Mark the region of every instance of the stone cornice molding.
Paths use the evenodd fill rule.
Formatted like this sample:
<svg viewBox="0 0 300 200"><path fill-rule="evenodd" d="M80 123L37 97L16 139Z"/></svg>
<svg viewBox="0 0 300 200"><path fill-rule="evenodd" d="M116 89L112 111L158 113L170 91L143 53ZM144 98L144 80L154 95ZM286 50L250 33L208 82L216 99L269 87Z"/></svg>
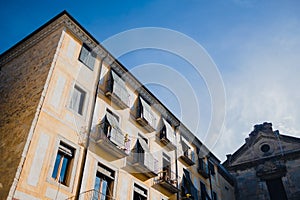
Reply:
<svg viewBox="0 0 300 200"><path fill-rule="evenodd" d="M230 165L230 164L225 168L230 171L241 170L251 168L264 163L267 161L271 161L275 160L280 161L278 160L285 161L295 159L300 159L300 150L295 150L297 151L285 152L284 151L284 155L275 155L261 158L254 160L250 160L246 162L241 163L234 165Z"/></svg>
<svg viewBox="0 0 300 200"><path fill-rule="evenodd" d="M262 178L260 179L265 180L277 178L284 176L285 176L287 170L286 169L285 163L281 161L266 161L265 163L261 164L260 165L256 167L256 176Z"/></svg>

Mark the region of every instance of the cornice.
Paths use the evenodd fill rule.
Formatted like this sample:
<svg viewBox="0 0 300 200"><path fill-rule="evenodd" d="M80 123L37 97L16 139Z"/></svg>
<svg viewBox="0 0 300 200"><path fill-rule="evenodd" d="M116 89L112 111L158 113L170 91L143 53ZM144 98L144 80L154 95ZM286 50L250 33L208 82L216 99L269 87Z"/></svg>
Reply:
<svg viewBox="0 0 300 200"><path fill-rule="evenodd" d="M248 161L241 163L233 165L230 164L226 166L226 169L230 171L241 170L243 170L257 166L260 164L262 164L267 161L274 160L279 160L286 161L296 159L300 159L300 150L295 150L297 151L285 152L284 151L284 155L278 155L280 154L270 156Z"/></svg>
<svg viewBox="0 0 300 200"><path fill-rule="evenodd" d="M81 30L83 29L76 23L73 22L75 21L67 16L64 16L64 24L68 29L70 31L84 43L89 47L91 48L93 52L97 54L97 56L101 58L102 59L109 56L112 61L113 59L103 47L96 41L87 34L85 30ZM106 62L108 59L109 58L106 58Z"/></svg>

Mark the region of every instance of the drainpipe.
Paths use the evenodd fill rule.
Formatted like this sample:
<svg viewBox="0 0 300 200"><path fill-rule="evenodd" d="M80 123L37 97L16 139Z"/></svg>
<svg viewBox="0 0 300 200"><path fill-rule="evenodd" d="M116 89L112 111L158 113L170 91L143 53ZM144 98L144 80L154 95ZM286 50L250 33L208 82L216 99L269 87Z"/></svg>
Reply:
<svg viewBox="0 0 300 200"><path fill-rule="evenodd" d="M179 182L178 173L178 169L177 154L178 156L177 151L177 143L178 145L177 140L177 138L176 131L179 126L179 124L174 130L175 140L176 144L175 153L175 159L176 157L175 162L175 166L176 180L177 180L176 183L176 187L179 188ZM176 199L179 200L179 191L177 191Z"/></svg>
<svg viewBox="0 0 300 200"><path fill-rule="evenodd" d="M210 189L211 195L211 199L214 200L213 197L212 183L211 178L211 171L208 166L209 175L209 179ZM209 157L207 157L207 162L209 163ZM209 164L207 165L209 166Z"/></svg>
<svg viewBox="0 0 300 200"><path fill-rule="evenodd" d="M92 123L95 109L95 107L98 94L99 82L103 61L107 55L107 53L105 56L101 57L99 72L97 75L96 80L96 88L94 97L91 108L91 112L90 117L88 123L87 131L87 135L85 143L83 146L83 153L80 167L78 184L75 196L75 200L78 200L80 195L80 190L82 186L83 176L84 172L84 168L87 160L87 155L89 146Z"/></svg>

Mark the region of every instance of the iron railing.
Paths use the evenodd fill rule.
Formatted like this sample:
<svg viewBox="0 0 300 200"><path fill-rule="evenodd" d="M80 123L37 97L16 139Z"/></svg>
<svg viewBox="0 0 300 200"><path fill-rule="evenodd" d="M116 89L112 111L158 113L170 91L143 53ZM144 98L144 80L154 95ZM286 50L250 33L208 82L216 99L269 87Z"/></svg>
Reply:
<svg viewBox="0 0 300 200"><path fill-rule="evenodd" d="M158 160L154 158L152 154L149 152L139 153L135 152L133 155L133 163L135 163L145 167L151 172L157 173L158 169Z"/></svg>
<svg viewBox="0 0 300 200"><path fill-rule="evenodd" d="M200 158L198 158L198 171L204 178L208 178L209 176L209 172L208 165Z"/></svg>
<svg viewBox="0 0 300 200"><path fill-rule="evenodd" d="M106 195L94 189L93 189L91 190L90 190L83 192L79 194L79 199L77 200L114 200L116 199L108 195ZM76 200L76 198L77 197L73 196L66 199L67 200Z"/></svg>
<svg viewBox="0 0 300 200"><path fill-rule="evenodd" d="M104 140L106 142L112 143L118 147L120 149L124 150L125 152L129 152L130 148L130 144L128 138L126 138L120 129L120 128L112 126L107 122L102 122L96 126L96 130L93 134L92 132L91 138L95 140L96 142Z"/></svg>
<svg viewBox="0 0 300 200"><path fill-rule="evenodd" d="M179 155L184 157L188 159L194 163L195 163L195 152L191 149L189 148L185 150L179 150Z"/></svg>
<svg viewBox="0 0 300 200"><path fill-rule="evenodd" d="M154 180L156 184L159 183L165 182L171 184L169 185L174 185L172 186L177 187L178 179L179 178L177 178L175 173L171 171L161 171L160 173L159 171L157 178L154 179L156 180Z"/></svg>

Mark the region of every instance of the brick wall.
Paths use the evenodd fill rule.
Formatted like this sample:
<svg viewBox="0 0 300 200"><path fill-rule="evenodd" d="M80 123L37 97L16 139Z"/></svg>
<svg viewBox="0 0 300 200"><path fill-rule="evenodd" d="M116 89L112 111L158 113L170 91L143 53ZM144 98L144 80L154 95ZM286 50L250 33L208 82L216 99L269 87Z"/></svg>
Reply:
<svg viewBox="0 0 300 200"><path fill-rule="evenodd" d="M0 168L0 199L6 199L14 179L29 132L33 120L38 106L45 83L61 34L61 28L47 36L36 44L1 67L0 76L0 112Z"/></svg>

